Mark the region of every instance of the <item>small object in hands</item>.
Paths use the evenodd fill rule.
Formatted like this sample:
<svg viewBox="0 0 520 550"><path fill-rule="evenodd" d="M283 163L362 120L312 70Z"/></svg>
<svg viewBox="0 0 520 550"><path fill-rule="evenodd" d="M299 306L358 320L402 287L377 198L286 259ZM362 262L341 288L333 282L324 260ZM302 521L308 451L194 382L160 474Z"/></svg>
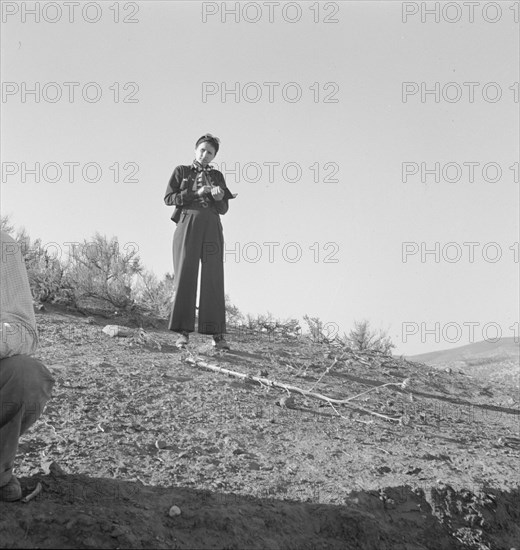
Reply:
<svg viewBox="0 0 520 550"><path fill-rule="evenodd" d="M201 199L200 205L204 208L208 208L209 204L205 196L206 194L211 193L211 186L205 185L198 190L198 195Z"/></svg>
<svg viewBox="0 0 520 550"><path fill-rule="evenodd" d="M181 515L181 510L178 506L174 505L170 507L168 514L171 517L176 517Z"/></svg>
<svg viewBox="0 0 520 550"><path fill-rule="evenodd" d="M215 201L221 201L223 198L225 194L223 190L219 187L221 186L216 186L211 189L211 193Z"/></svg>

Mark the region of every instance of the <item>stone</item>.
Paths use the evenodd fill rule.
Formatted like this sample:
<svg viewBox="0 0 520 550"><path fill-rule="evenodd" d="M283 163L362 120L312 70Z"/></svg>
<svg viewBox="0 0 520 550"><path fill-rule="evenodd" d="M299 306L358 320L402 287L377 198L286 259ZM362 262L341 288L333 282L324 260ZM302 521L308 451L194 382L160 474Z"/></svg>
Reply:
<svg viewBox="0 0 520 550"><path fill-rule="evenodd" d="M106 325L101 331L111 337L127 337L131 335L131 330L126 327L121 326L117 325Z"/></svg>
<svg viewBox="0 0 520 550"><path fill-rule="evenodd" d="M178 506L174 505L172 506L171 506L168 512L168 515L171 517L176 517L181 515L181 510Z"/></svg>

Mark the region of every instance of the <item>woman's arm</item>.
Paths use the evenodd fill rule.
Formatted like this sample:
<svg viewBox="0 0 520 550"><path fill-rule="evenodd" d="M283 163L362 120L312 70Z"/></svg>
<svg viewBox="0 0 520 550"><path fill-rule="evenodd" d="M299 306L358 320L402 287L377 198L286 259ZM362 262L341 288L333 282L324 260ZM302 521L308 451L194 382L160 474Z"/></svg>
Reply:
<svg viewBox="0 0 520 550"><path fill-rule="evenodd" d="M229 204L228 202L230 198L234 198L233 196L227 187L223 174L217 170L213 170L211 174L212 182L213 186L217 186L221 188L224 193L222 200L217 200L213 197L211 197L213 201L217 211L220 215L226 214L229 208Z"/></svg>
<svg viewBox="0 0 520 550"><path fill-rule="evenodd" d="M182 206L190 203L197 197L196 192L193 192L188 183L187 174L183 177L185 171L183 166L177 166L174 170L167 187L164 199L165 204L171 206Z"/></svg>
<svg viewBox="0 0 520 550"><path fill-rule="evenodd" d="M228 199L224 198L222 200L218 201L215 200L215 206L218 213L222 215L226 214L229 208Z"/></svg>

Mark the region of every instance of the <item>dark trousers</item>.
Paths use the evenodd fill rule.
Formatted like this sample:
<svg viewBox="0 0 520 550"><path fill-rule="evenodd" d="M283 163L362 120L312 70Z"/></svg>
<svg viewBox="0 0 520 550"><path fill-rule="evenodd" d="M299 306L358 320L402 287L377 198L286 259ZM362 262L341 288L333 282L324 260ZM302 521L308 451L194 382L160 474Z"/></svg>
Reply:
<svg viewBox="0 0 520 550"><path fill-rule="evenodd" d="M198 332L204 334L220 334L226 332L224 279L223 258L224 241L220 216L211 208L183 210L174 234L173 247L174 281L174 300L169 323L169 329L176 332L184 331L193 332L195 328L195 313L199 267L201 267L198 328Z"/></svg>
<svg viewBox="0 0 520 550"><path fill-rule="evenodd" d="M14 460L17 452L19 437L38 419L51 395L51 391L54 381L50 372L38 359L25 355L16 355L11 357L0 360L0 487L6 485L11 478Z"/></svg>

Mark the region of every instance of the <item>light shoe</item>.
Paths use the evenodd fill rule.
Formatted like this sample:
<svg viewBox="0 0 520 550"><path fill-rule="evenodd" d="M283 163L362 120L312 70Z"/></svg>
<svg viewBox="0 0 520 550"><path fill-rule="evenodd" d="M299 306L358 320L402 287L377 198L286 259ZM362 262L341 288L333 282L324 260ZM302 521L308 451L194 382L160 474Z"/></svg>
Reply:
<svg viewBox="0 0 520 550"><path fill-rule="evenodd" d="M230 350L230 347L225 339L223 335L214 335L213 338L212 344L215 350Z"/></svg>
<svg viewBox="0 0 520 550"><path fill-rule="evenodd" d="M182 332L181 332L175 344L178 349L185 349L187 346L189 342L189 333L184 331Z"/></svg>
<svg viewBox="0 0 520 550"><path fill-rule="evenodd" d="M20 500L22 496L22 491L21 486L18 480L15 476L12 476L8 483L0 488L0 501L7 502L12 502Z"/></svg>

